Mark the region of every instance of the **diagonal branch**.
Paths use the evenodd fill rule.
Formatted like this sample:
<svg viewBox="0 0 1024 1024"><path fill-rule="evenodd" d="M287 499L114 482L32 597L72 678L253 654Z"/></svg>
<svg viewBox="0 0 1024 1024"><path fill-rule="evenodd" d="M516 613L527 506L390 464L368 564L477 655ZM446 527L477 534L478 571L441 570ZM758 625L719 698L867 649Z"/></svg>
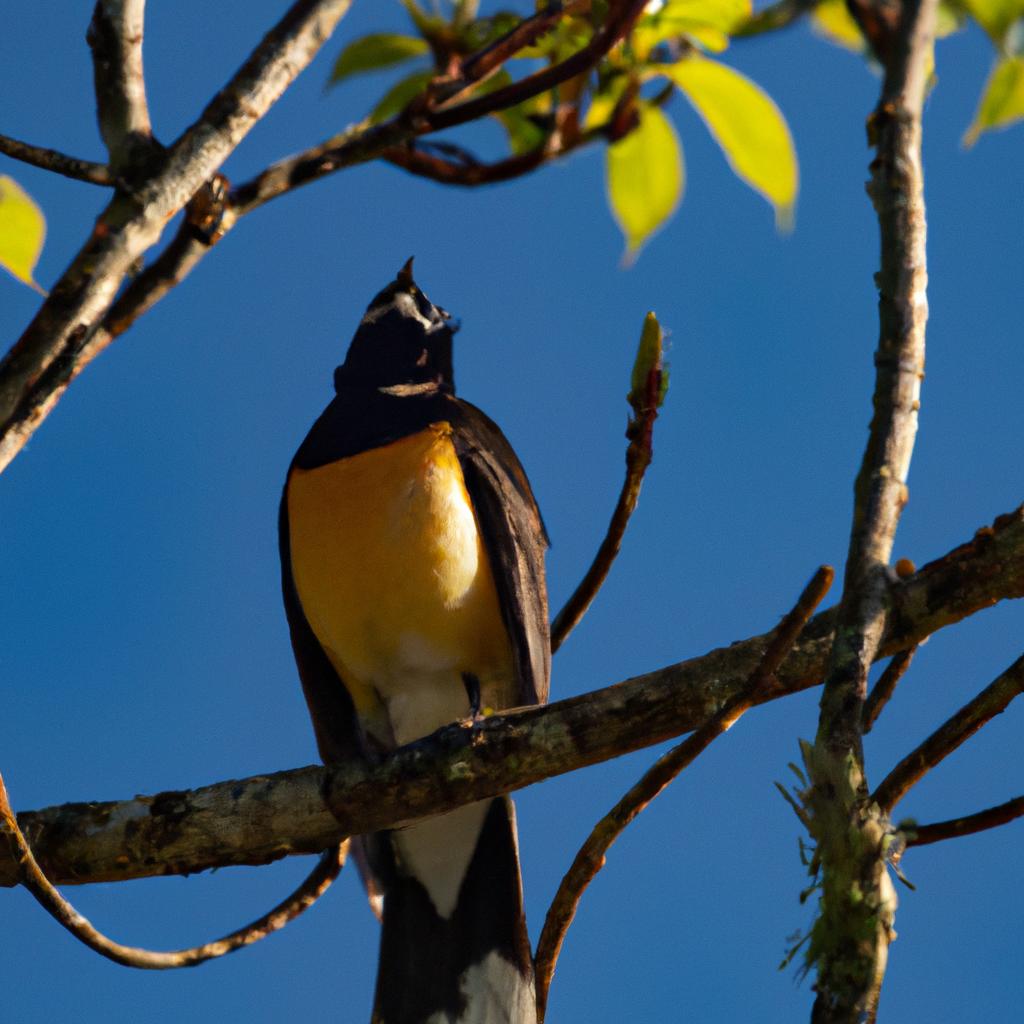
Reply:
<svg viewBox="0 0 1024 1024"><path fill-rule="evenodd" d="M917 650L915 646L895 654L866 698L862 713L862 733L866 734L871 731L878 718L895 691L896 686L909 667Z"/></svg>
<svg viewBox="0 0 1024 1024"><path fill-rule="evenodd" d="M102 186L113 186L114 178L105 165L72 157L56 151L32 145L4 135L0 135L0 153L17 160L70 178Z"/></svg>
<svg viewBox="0 0 1024 1024"><path fill-rule="evenodd" d="M19 822L48 877L59 884L120 880L157 874L189 873L217 866L266 863L287 855L319 852L343 835L374 831L516 788L665 740L700 726L748 683L772 637L768 635L755 637L578 698L487 719L471 730L454 727L396 753L371 771L361 764L311 768L122 802L77 804L19 815ZM1003 599L1024 597L1024 508L979 531L975 539L926 566L893 588L894 610L878 656L890 656L944 627ZM835 625L835 611L825 611L808 624L777 674L778 690L762 696L767 701L820 683ZM0 859L0 886L17 883L16 863Z"/></svg>
<svg viewBox="0 0 1024 1024"><path fill-rule="evenodd" d="M822 566L804 589L797 603L776 628L761 661L744 687L687 739L663 755L598 823L579 851L559 887L548 911L535 956L536 994L539 1022L544 1020L550 986L561 949L584 892L605 864L607 851L639 814L713 742L731 728L775 682L775 674L831 585L835 573L830 566Z"/></svg>
<svg viewBox="0 0 1024 1024"><path fill-rule="evenodd" d="M20 881L47 913L82 943L106 958L121 965L140 969L163 970L194 966L253 944L279 930L306 911L326 892L341 871L347 856L349 840L336 843L322 855L316 867L292 894L270 911L251 923L219 939L194 947L171 951L157 951L123 945L104 935L71 905L49 881L40 867L11 809L5 785L0 775L0 815L18 864Z"/></svg>
<svg viewBox="0 0 1024 1024"><path fill-rule="evenodd" d="M986 688L963 707L895 766L877 788L872 798L888 814L913 786L995 716L1002 713L1011 702L1024 691L1024 655L1009 667Z"/></svg>
<svg viewBox="0 0 1024 1024"><path fill-rule="evenodd" d="M998 827L1024 816L1024 796L1019 796L1004 803L964 817L926 825L916 825L906 830L906 848L924 845L961 837Z"/></svg>
<svg viewBox="0 0 1024 1024"><path fill-rule="evenodd" d="M50 366L76 360L87 347L115 298L120 285L138 258L157 242L167 221L196 193L320 49L350 5L351 0L298 0L255 49L250 57L204 111L202 117L168 150L159 170L131 193L117 193L99 219L93 232L18 341L0 363L0 470L10 462L59 398L60 388L42 393L36 385Z"/></svg>

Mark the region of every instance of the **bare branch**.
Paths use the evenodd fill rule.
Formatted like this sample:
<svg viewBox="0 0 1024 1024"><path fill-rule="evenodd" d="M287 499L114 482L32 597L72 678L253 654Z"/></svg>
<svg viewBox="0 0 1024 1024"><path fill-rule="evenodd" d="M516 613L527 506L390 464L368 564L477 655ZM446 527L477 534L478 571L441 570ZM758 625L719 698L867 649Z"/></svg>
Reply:
<svg viewBox="0 0 1024 1024"><path fill-rule="evenodd" d="M866 734L871 731L877 719L893 694L898 683L907 670L917 650L916 646L900 652L892 658L868 696L864 704L862 714L862 733Z"/></svg>
<svg viewBox="0 0 1024 1024"><path fill-rule="evenodd" d="M25 143L5 135L0 135L0 153L28 164L74 179L102 186L113 186L114 178L105 165L68 156L59 152Z"/></svg>
<svg viewBox="0 0 1024 1024"><path fill-rule="evenodd" d="M961 837L997 827L1024 816L1024 796L1019 796L1004 803L964 817L926 825L915 825L906 831L906 846L910 848Z"/></svg>
<svg viewBox="0 0 1024 1024"><path fill-rule="evenodd" d="M579 851L559 887L548 911L538 945L535 960L536 995L539 1022L545 1017L549 989L564 940L584 892L605 864L607 851L635 818L716 739L730 729L767 688L774 686L774 676L816 608L827 594L834 576L833 568L823 565L806 586L797 603L775 630L760 663L744 687L690 737L662 756L598 823Z"/></svg>
<svg viewBox="0 0 1024 1024"><path fill-rule="evenodd" d="M146 171L159 147L154 144L146 96L142 57L145 0L98 0L87 35L93 58L94 79L100 130L109 154L111 171L117 176L129 175L139 176Z"/></svg>
<svg viewBox="0 0 1024 1024"><path fill-rule="evenodd" d="M993 718L1004 711L1011 701L1024 691L1024 657L1023 655L986 688L951 717L921 744L899 762L877 788L872 798L888 814L916 783Z"/></svg>
<svg viewBox="0 0 1024 1024"><path fill-rule="evenodd" d="M113 303L121 283L140 255L157 242L167 221L184 206L318 52L350 5L351 0L297 0L203 113L202 117L169 149L159 170L129 194L119 192L101 215L90 238L53 289L26 331L0 364L0 469L8 465L60 397L60 390L42 392L34 385L54 362L73 362L91 343L92 337Z"/></svg>
<svg viewBox="0 0 1024 1024"><path fill-rule="evenodd" d="M547 706L489 718L471 731L454 727L397 753L371 772L359 765L313 768L121 802L74 804L19 815L19 822L48 877L56 883L69 884L201 871L216 866L266 863L287 855L319 852L345 834L361 834L516 788L670 738L700 726L746 685L767 650L772 635L755 637L587 695ZM1024 509L1019 509L893 588L894 609L879 656L888 656L999 600L1024 597ZM818 684L822 678L835 623L835 610L820 613L808 624L777 674L778 689L763 695L765 701ZM17 865L0 857L0 886L17 884ZM325 804L325 792L342 818L339 823Z"/></svg>
<svg viewBox="0 0 1024 1024"><path fill-rule="evenodd" d="M887 871L884 846L888 824L868 797L863 762L862 727L869 667L877 656L885 632L890 578L887 568L900 515L907 500L906 480L915 439L924 361L927 310L926 229L921 158L921 116L935 32L936 0L904 0L898 32L894 34L879 103L869 121L869 136L876 149L869 191L880 223L881 267L878 275L880 327L872 417L868 442L856 481L852 528L835 639L829 659L816 741L807 763L812 783L806 802L823 876L823 897L810 951L817 974L814 1024L874 1024L897 902Z"/></svg>
<svg viewBox="0 0 1024 1024"><path fill-rule="evenodd" d="M662 361L659 357L656 366L649 370L642 396L631 394L635 416L630 419L626 433L629 443L626 454L626 476L606 534L590 567L572 595L555 618L551 628L551 647L553 653L557 651L583 617L605 581L620 550L629 521L637 505L644 476L653 458L653 429L661 402L663 375Z"/></svg>
<svg viewBox="0 0 1024 1024"><path fill-rule="evenodd" d="M314 869L294 892L275 908L251 923L219 939L199 946L172 951L157 951L122 945L100 932L64 898L43 873L11 809L4 781L0 775L0 820L4 823L9 842L15 847L20 873L20 881L46 911L78 940L104 957L122 965L141 969L160 970L194 966L253 944L285 926L314 904L338 876L347 856L349 840L337 843L324 853Z"/></svg>

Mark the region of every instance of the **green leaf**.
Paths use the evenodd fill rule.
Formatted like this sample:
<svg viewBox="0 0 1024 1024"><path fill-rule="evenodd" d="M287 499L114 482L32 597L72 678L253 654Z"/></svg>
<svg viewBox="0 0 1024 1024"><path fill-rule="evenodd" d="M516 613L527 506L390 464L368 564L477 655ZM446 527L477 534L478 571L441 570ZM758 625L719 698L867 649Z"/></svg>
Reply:
<svg viewBox="0 0 1024 1024"><path fill-rule="evenodd" d="M7 176L0 176L0 265L20 281L42 292L32 275L40 254L45 236L45 219L40 209L15 180Z"/></svg>
<svg viewBox="0 0 1024 1024"><path fill-rule="evenodd" d="M433 77L433 71L419 71L412 74L394 84L385 94L370 113L370 123L377 123L390 119L402 111L414 97L420 94L426 87Z"/></svg>
<svg viewBox="0 0 1024 1024"><path fill-rule="evenodd" d="M693 56L659 70L679 86L705 122L736 174L767 199L775 207L777 224L781 229L790 226L798 187L798 164L792 138L784 118L774 103L759 87L732 68L698 55Z"/></svg>
<svg viewBox="0 0 1024 1024"><path fill-rule="evenodd" d="M611 209L626 239L628 260L634 256L642 245L673 213L682 195L684 184L684 168L681 148L674 129L663 113L651 104L642 103L639 108L639 126L622 139L607 148L607 188Z"/></svg>
<svg viewBox="0 0 1024 1024"><path fill-rule="evenodd" d="M582 125L583 131L602 127L608 123L629 82L629 75L617 75L603 84L602 88L593 95Z"/></svg>
<svg viewBox="0 0 1024 1024"><path fill-rule="evenodd" d="M1007 126L1024 118L1024 57L1006 57L995 65L987 82L974 120L964 137L963 144L968 147L973 145L982 132Z"/></svg>
<svg viewBox="0 0 1024 1024"><path fill-rule="evenodd" d="M1002 44L1012 24L1019 18L1024 17L1024 0L964 0L964 4L969 12L978 22L998 47Z"/></svg>
<svg viewBox="0 0 1024 1024"><path fill-rule="evenodd" d="M427 42L421 38L397 34L371 34L353 41L341 53L336 61L328 85L336 85L353 75L397 65L428 52L429 48Z"/></svg>
<svg viewBox="0 0 1024 1024"><path fill-rule="evenodd" d="M647 384L650 371L659 371L661 375L658 385L658 392L655 398L655 408L661 408L668 390L668 369L664 362L663 332L654 312L648 312L645 319L631 377L631 388L628 398L629 403L637 415L641 415L647 405Z"/></svg>

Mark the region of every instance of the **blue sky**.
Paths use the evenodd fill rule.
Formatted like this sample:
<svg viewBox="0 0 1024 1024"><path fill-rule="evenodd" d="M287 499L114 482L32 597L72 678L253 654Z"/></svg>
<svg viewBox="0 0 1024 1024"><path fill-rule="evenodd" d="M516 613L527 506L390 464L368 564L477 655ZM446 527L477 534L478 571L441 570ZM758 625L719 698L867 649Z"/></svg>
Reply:
<svg viewBox="0 0 1024 1024"><path fill-rule="evenodd" d="M17 808L130 796L309 764L316 755L290 652L277 584L276 511L285 469L297 444L331 394L331 375L367 302L412 253L425 291L462 320L456 355L459 390L501 423L530 474L554 542L547 565L554 608L570 593L599 542L621 481L629 368L644 313L652 308L671 333L672 389L655 437L656 456L621 557L590 614L554 662L553 696L571 696L771 628L820 562L843 564L854 473L866 438L876 332L877 226L863 187L869 156L863 127L879 85L860 60L799 30L734 45L724 59L764 86L787 116L799 150L802 186L793 234L777 235L770 207L736 180L696 115L678 98L669 108L685 147L689 187L681 210L628 271L620 267L621 239L604 203L602 154L586 152L519 182L473 192L446 189L380 165L353 168L272 204L243 222L185 283L86 371L0 481L4 710L2 769ZM809 925L795 819L772 787L817 725L816 693L759 708L700 759L614 847L607 868L585 897L551 990L552 1022L691 1020L779 1022L806 1019L814 993L778 967L791 933ZM1024 129L986 136L969 152L959 146L991 62L991 46L976 29L942 42L925 122L931 313L921 426L896 555L927 562L1021 501L1020 288ZM0 893L7 1022L367 1020L377 933L352 873L304 918L259 946L192 971L148 975L110 965L71 940L20 891ZM1019 825L910 853L903 867L918 888L902 898L882 1004L883 1020L1002 1020L1023 997ZM92 107L85 10L44 0L6 12L0 64L0 131L89 158L103 159ZM203 941L256 916L291 888L310 866L295 860L263 868L68 890L83 912L120 941L165 948ZM151 5L145 55L154 125L164 141L180 132L253 46L282 5L234 0L216 5ZM892 763L1019 655L1020 609L1003 605L936 636L924 648L868 743L869 775L876 783ZM654 749L532 788L518 797L528 911L535 936L556 884L591 825L657 755ZM233 181L360 118L385 86L386 75L324 93L330 62L347 38L402 22L397 4L357 4L333 41L224 168ZM1014 706L910 795L899 811L928 821L963 814L1019 794L1021 709ZM2 160L47 212L49 234L37 277L50 286L80 244L104 200L101 191ZM33 292L0 279L0 325L9 344L37 308ZM487 153L499 140L487 126L461 136Z"/></svg>

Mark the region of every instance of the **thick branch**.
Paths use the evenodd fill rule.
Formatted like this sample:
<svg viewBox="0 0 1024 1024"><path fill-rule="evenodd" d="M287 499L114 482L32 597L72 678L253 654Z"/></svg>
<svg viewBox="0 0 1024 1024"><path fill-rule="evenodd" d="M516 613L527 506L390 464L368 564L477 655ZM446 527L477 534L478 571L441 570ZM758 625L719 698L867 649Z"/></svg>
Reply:
<svg viewBox="0 0 1024 1024"><path fill-rule="evenodd" d="M159 171L131 194L118 193L99 219L92 235L54 288L25 332L0 364L0 470L8 464L56 402L60 392L40 390L37 385L49 366L77 360L107 313L126 274L140 255L156 243L168 219L185 205L319 50L350 5L351 0L298 0L189 130L170 148Z"/></svg>
<svg viewBox="0 0 1024 1024"><path fill-rule="evenodd" d="M68 156L59 152L25 143L4 135L0 135L0 153L28 164L74 179L102 186L110 186L114 184L114 177L105 165Z"/></svg>
<svg viewBox="0 0 1024 1024"><path fill-rule="evenodd" d="M872 799L888 814L916 783L993 718L1004 711L1011 701L1024 692L1024 657L1023 655L986 688L951 717L922 743L899 762L877 788Z"/></svg>
<svg viewBox="0 0 1024 1024"><path fill-rule="evenodd" d="M452 727L412 747L402 749L372 771L360 765L302 769L238 782L226 782L191 792L173 792L121 802L74 804L19 815L19 821L50 880L64 884L193 872L217 866L265 863L287 855L320 852L344 834L372 831L475 799L513 789L696 729L744 687L762 659L772 636L759 636L573 700L487 719L471 731ZM893 588L894 609L879 656L888 656L1001 599L1024 597L1024 509L1019 509ZM777 675L778 687L767 699L807 688L821 681L836 615L831 611L817 615L808 625ZM17 883L15 862L0 860L0 886ZM336 821L325 804L324 791L340 815Z"/></svg>

